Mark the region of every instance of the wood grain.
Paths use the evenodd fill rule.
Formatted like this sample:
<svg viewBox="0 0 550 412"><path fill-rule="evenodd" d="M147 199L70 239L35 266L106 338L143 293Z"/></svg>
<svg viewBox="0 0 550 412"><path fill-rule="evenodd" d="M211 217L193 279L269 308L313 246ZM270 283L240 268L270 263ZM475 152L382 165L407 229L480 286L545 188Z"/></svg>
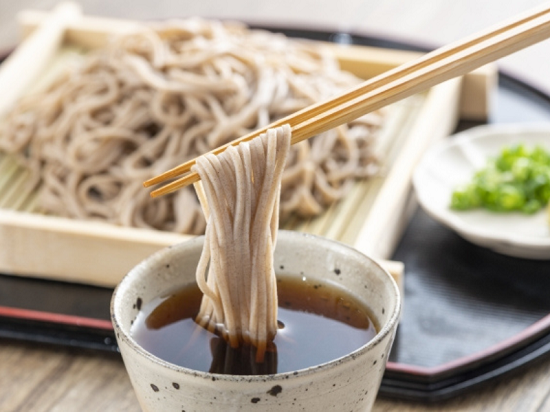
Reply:
<svg viewBox="0 0 550 412"><path fill-rule="evenodd" d="M139 411L140 409L126 374L121 358L117 355L87 352L75 349L44 347L12 341L3 341L0 350L0 411L37 411Z"/></svg>
<svg viewBox="0 0 550 412"><path fill-rule="evenodd" d="M4 412L88 411L92 412L139 411L139 406L120 357L115 354L82 351L77 349L52 347L6 340L2 340L0 347L0 410ZM430 405L425 403L399 401L383 398L378 398L372 412L459 412L541 412L550 411L550 359L546 359L512 377L492 383L451 400Z"/></svg>

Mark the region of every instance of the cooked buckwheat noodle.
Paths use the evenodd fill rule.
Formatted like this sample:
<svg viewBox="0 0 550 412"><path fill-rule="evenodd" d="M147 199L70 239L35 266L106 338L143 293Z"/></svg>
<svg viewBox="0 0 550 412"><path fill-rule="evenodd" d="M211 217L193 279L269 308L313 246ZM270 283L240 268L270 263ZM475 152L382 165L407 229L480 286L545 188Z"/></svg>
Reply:
<svg viewBox="0 0 550 412"><path fill-rule="evenodd" d="M87 54L79 66L66 72L44 92L24 98L0 125L0 149L14 154L32 171L36 181L41 180L40 206L47 213L83 219L99 219L122 225L152 228L192 234L204 232L205 223L198 201L190 187L152 201L140 182L315 102L325 99L357 83L357 78L340 70L337 63L324 48L313 42L290 40L281 35L248 29L241 25L194 19L145 26L136 32L115 39L104 49ZM280 209L282 218L294 213L307 217L317 215L329 205L343 196L355 178L368 176L375 172L376 165L370 144L382 121L381 112L374 112L358 120L292 147L283 176Z"/></svg>
<svg viewBox="0 0 550 412"><path fill-rule="evenodd" d="M263 359L267 343L273 340L277 331L277 291L273 260L278 226L280 189L283 169L290 146L291 128L286 125L267 132L249 142L230 147L218 156L210 154L198 158L193 170L201 176L201 184L196 185L207 220L203 251L196 272L197 283L204 294L197 320L198 325L220 332L233 347L238 347L242 342L254 345L257 349L257 360Z"/></svg>

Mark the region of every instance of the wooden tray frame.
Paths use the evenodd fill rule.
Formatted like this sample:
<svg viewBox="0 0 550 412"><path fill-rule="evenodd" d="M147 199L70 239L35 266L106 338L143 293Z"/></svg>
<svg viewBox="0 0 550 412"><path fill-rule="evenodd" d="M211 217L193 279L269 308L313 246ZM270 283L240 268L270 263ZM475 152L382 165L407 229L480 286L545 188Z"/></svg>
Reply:
<svg viewBox="0 0 550 412"><path fill-rule="evenodd" d="M145 257L166 246L186 240L189 236L144 229L126 228L106 224L0 209L0 238L4 246L0 251L0 272L23 276L42 277L59 280L112 287L117 284L127 271ZM412 213L411 176L415 165L431 142L449 135L456 125L459 116L480 119L484 118L489 111L491 91L496 84L497 71L493 65L487 65L462 78L454 79L434 87L425 93L424 101L416 120L411 126L394 167L389 171L365 221L361 225L354 247L382 262L398 280L404 271L401 263L388 261ZM19 20L25 39L11 56L0 68L0 84L10 84L18 91L0 102L0 115L2 107L8 107L39 75L40 71L15 78L9 73L17 73L27 67L31 57L34 67L45 67L62 44L71 44L86 48L102 47L111 35L134 29L136 23L131 21L84 16L66 7L76 7L71 3L59 6L50 13L30 10L20 13ZM364 78L373 76L407 61L419 54L411 52L395 51L359 46L334 46L333 50L342 67Z"/></svg>

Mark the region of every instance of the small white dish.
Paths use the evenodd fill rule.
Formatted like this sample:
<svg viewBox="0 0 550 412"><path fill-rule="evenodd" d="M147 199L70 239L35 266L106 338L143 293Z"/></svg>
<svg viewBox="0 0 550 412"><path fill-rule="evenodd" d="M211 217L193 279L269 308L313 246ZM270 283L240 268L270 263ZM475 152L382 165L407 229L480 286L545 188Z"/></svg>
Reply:
<svg viewBox="0 0 550 412"><path fill-rule="evenodd" d="M481 126L459 133L430 149L423 157L416 169L413 178L414 187L420 204L428 214L438 221L456 231L459 235L473 243L493 250L501 254L530 259L550 259L550 229L545 208L534 215L528 215L517 212L507 213L496 213L485 210L455 211L449 208L452 191L458 186L470 181L474 172L485 165L488 158L497 156L504 146L523 143L530 147L540 145L550 151L550 124L523 125L519 124Z"/></svg>

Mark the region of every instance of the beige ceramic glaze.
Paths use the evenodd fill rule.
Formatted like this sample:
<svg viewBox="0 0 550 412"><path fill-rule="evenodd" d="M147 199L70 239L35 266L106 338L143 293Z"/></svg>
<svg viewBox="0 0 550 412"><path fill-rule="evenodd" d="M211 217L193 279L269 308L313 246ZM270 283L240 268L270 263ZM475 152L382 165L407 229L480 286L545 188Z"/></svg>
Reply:
<svg viewBox="0 0 550 412"><path fill-rule="evenodd" d="M160 251L136 266L122 281L115 291L111 304L112 317L117 339L125 364L141 406L146 411L183 411L188 412L233 411L280 412L301 411L369 411L377 393L398 323L400 304L398 288L392 279L378 264L350 247L326 239L300 233L280 231L275 255L276 273L317 278L343 286L369 306L381 329L373 340L353 353L330 362L306 369L272 375L248 376L221 375L195 371L173 365L143 350L130 335L130 327L138 312L138 308L158 296L194 281L196 265L202 249L202 237Z"/></svg>

